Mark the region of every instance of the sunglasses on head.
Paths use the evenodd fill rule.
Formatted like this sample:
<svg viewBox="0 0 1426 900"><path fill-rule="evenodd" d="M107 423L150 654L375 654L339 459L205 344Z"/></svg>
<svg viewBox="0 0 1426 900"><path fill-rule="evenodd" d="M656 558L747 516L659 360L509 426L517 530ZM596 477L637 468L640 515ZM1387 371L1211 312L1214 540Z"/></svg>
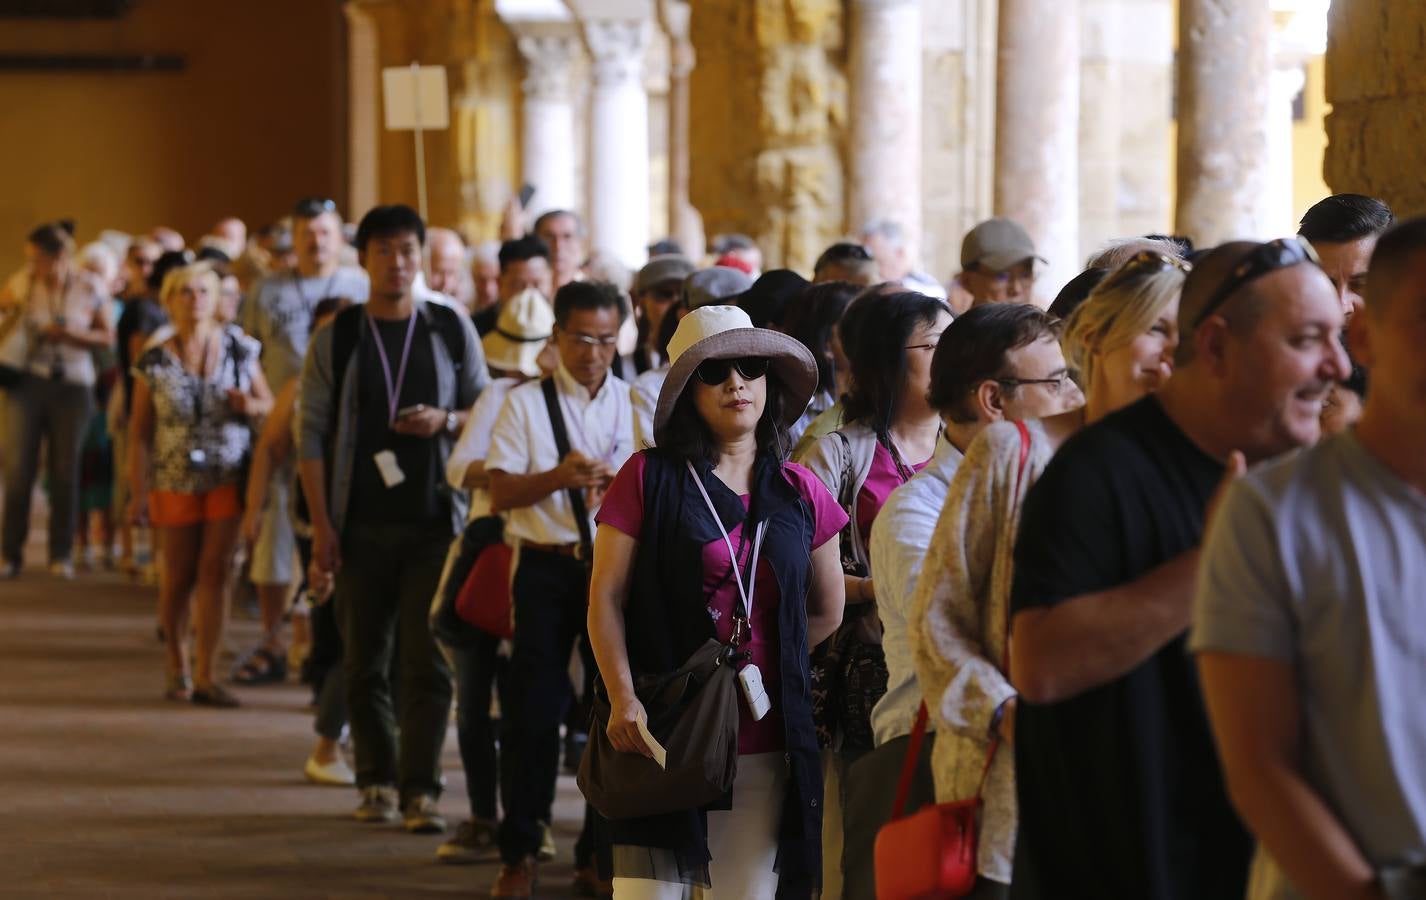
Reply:
<svg viewBox="0 0 1426 900"><path fill-rule="evenodd" d="M744 380L755 380L765 376L769 367L769 360L764 357L743 357L735 359L710 359L703 362L696 368L695 373L698 379L703 383L710 386L717 386L724 383L735 368Z"/></svg>
<svg viewBox="0 0 1426 900"><path fill-rule="evenodd" d="M1308 262L1321 265L1317 253L1305 239L1294 236L1274 240L1260 245L1247 254L1231 271L1193 320L1193 327L1197 328L1222 306L1233 294L1246 284L1273 271Z"/></svg>
<svg viewBox="0 0 1426 900"><path fill-rule="evenodd" d="M336 212L337 206L334 200L318 197L309 197L298 201L294 206L293 215L299 218L310 219L328 212Z"/></svg>

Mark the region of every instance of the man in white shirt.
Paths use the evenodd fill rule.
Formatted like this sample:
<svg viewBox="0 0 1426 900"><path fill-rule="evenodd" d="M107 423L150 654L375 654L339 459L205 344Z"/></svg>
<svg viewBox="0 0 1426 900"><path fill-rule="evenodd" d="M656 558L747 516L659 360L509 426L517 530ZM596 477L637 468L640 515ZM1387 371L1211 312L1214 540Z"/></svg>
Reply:
<svg viewBox="0 0 1426 900"><path fill-rule="evenodd" d="M511 590L516 624L502 731L502 756L522 761L501 773L504 814L499 839L503 868L491 894L495 897L530 897L534 879L533 858L542 846L542 818L552 804L559 759L559 728L572 697L566 664L575 645L585 634L592 517L608 484L634 450L629 385L610 373L624 308L616 289L604 283L575 281L556 291L554 337L562 363L551 378L513 388L495 424L486 461L493 510L508 511L506 534L520 549ZM592 850L583 840L576 851L577 880L594 886ZM553 419L557 414L570 449L561 455Z"/></svg>
<svg viewBox="0 0 1426 900"><path fill-rule="evenodd" d="M993 422L1037 417L1062 411L1058 399L1042 390L981 390L999 379L1036 378L1046 367L1063 367L1054 321L1035 306L1002 304L972 308L943 331L932 360L930 400L940 413L945 428L929 465L889 496L872 529L870 553L888 672L888 690L873 710L871 718L877 750L857 761L848 773L844 860L844 897L873 898L875 889L872 862L876 830L889 819L895 787L922 697L913 659L912 616L916 583L954 474L975 436ZM929 746L923 749L907 811L934 799Z"/></svg>

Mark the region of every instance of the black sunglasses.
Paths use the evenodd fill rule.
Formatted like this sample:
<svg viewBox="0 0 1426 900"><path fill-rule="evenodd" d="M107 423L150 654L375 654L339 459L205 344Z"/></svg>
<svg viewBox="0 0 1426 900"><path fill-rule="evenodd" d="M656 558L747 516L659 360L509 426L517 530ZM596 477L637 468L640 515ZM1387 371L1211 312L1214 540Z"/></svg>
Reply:
<svg viewBox="0 0 1426 900"><path fill-rule="evenodd" d="M337 206L334 200L317 197L310 197L299 200L294 206L293 215L299 218L310 219L328 212L337 212Z"/></svg>
<svg viewBox="0 0 1426 900"><path fill-rule="evenodd" d="M745 380L755 380L765 376L769 367L769 359L764 357L743 357L735 359L708 359L701 363L695 370L696 377L703 383L710 386L722 385L728 378L734 367Z"/></svg>
<svg viewBox="0 0 1426 900"><path fill-rule="evenodd" d="M1246 284L1273 271L1307 262L1320 265L1319 257L1309 243L1300 237L1292 236L1260 244L1236 265L1193 320L1193 328L1197 328L1238 290Z"/></svg>

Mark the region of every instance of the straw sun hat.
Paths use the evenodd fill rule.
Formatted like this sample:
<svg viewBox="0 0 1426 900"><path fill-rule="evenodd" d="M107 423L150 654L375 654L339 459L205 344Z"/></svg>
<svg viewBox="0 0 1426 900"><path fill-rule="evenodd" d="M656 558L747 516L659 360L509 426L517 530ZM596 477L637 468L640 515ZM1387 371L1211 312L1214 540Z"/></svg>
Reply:
<svg viewBox="0 0 1426 900"><path fill-rule="evenodd" d="M537 289L527 289L506 302L501 309L495 328L483 338L482 343L487 365L506 371L517 371L529 377L539 377L541 372L537 359L546 342L551 336L555 321L554 313L549 303Z"/></svg>
<svg viewBox="0 0 1426 900"><path fill-rule="evenodd" d="M662 443L668 422L678 400L698 366L707 359L769 358L771 371L775 372L784 397L784 424L790 426L801 416L817 387L818 372L811 353L798 341L779 332L753 327L746 312L734 306L712 305L692 310L681 320L667 348L671 364L659 395L653 422L655 441Z"/></svg>

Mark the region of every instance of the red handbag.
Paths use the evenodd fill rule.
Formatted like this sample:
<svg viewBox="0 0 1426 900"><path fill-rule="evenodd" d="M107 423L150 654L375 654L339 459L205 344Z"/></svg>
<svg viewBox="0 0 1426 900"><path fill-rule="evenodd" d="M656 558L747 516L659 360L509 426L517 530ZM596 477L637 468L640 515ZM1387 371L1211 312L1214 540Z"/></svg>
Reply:
<svg viewBox="0 0 1426 900"><path fill-rule="evenodd" d="M880 900L947 900L968 895L976 885L978 837L984 787L1000 741L992 739L976 792L972 799L925 806L909 817L903 815L927 728L928 710L924 701L919 708L894 802L891 820L878 831L875 846L876 897ZM1016 421L1021 440L1019 462L1014 498L1019 498L1029 452L1030 436L1024 424ZM1001 671L1009 672L1008 607L1006 644Z"/></svg>
<svg viewBox="0 0 1426 900"><path fill-rule="evenodd" d="M513 638L512 603L510 584L513 550L504 542L496 542L487 546L480 554L466 578L456 599L455 608L458 616L471 625L497 637L507 639Z"/></svg>

